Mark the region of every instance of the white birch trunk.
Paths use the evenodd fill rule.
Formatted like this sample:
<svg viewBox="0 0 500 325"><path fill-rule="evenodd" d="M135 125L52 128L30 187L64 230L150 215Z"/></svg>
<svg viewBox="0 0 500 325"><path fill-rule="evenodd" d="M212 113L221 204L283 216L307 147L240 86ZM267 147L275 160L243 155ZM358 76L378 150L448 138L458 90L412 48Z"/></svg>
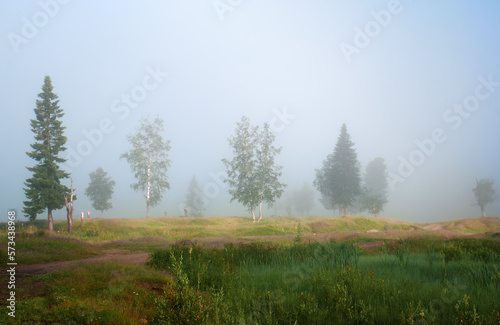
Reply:
<svg viewBox="0 0 500 325"><path fill-rule="evenodd" d="M150 185L151 187L150 180L150 174L151 160L151 156L150 154L148 158L147 179L147 218L149 218L149 209L150 191Z"/></svg>

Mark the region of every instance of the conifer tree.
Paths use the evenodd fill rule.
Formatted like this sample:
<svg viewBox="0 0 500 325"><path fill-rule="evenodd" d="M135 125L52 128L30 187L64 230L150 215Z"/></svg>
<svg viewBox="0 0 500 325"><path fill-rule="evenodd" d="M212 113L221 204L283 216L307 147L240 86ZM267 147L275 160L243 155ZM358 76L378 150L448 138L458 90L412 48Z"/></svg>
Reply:
<svg viewBox="0 0 500 325"><path fill-rule="evenodd" d="M328 155L326 160L323 163L323 167L316 171L316 177L314 181L314 185L321 193L324 199L329 201L332 207L338 206L340 216L342 212L347 216L348 208L353 205L358 197L361 193L361 185L360 166L357 158L357 154L354 148L354 144L351 140L345 124L343 124L333 153Z"/></svg>
<svg viewBox="0 0 500 325"><path fill-rule="evenodd" d="M199 186L195 176L194 175L189 184L188 189L188 193L186 194L186 198L185 205L189 210L190 215L195 216L201 216L205 208L206 202L205 204L205 199Z"/></svg>
<svg viewBox="0 0 500 325"><path fill-rule="evenodd" d="M59 164L63 163L67 160L60 157L60 153L66 150L65 146L67 139L64 135L65 128L62 124L61 118L65 115L60 107L58 97L53 91L53 87L51 81L50 76L45 76L44 83L36 101L35 114L35 119L31 119L31 129L34 134L35 143L31 144L32 151L26 154L38 163L32 167L26 167L33 175L26 180L24 189L27 201L24 201L23 213L32 220L36 219L37 215L47 210L49 225L49 230L53 232L53 210L61 209L65 205L64 196L70 192L69 188L61 183L60 181L69 177L68 173L60 169Z"/></svg>

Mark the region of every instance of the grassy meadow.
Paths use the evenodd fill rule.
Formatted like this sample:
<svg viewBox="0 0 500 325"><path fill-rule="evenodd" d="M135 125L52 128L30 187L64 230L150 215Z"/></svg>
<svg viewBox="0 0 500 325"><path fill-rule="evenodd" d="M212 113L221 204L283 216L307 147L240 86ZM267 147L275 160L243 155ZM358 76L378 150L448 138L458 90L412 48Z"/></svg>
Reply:
<svg viewBox="0 0 500 325"><path fill-rule="evenodd" d="M500 265L499 218L466 219L432 224L413 224L388 220L359 217L326 218L316 217L299 218L281 217L266 218L254 225L249 218L227 217L199 218L99 219L85 220L82 226L76 219L74 232L68 235L66 221L56 221L54 234L45 233L46 221L17 223L16 260L19 266L48 262L77 260L105 255L107 250L119 250L123 255L145 250L150 256L146 265L126 265L112 261L93 263L82 262L44 274L18 274L16 280L16 319L9 317L5 311L6 292L1 294L0 324L498 324L500 320ZM6 265L6 227L3 223L0 227L0 261ZM7 287L6 275L0 277L1 286Z"/></svg>

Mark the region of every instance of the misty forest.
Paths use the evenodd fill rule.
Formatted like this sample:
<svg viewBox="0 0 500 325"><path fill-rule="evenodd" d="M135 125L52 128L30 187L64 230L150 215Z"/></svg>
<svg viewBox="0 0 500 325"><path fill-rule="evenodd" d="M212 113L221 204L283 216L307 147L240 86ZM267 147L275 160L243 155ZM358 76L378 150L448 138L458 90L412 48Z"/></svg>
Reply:
<svg viewBox="0 0 500 325"><path fill-rule="evenodd" d="M498 126L500 47L495 41L500 7L497 3L476 5L442 2L431 5L394 0L374 3L259 3L225 0L142 4L125 1L119 7L52 0L1 5L0 12L9 12L0 23L6 36L4 88L4 150L2 188L4 218L0 222L0 262L6 269L0 277L0 324L500 324L500 224Z"/></svg>

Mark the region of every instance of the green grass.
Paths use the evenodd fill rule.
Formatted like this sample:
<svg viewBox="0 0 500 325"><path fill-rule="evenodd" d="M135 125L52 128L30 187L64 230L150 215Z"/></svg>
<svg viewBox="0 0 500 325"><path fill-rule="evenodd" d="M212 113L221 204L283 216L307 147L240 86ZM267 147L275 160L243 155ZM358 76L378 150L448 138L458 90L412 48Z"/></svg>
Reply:
<svg viewBox="0 0 500 325"><path fill-rule="evenodd" d="M55 234L62 236L67 236L90 243L96 243L145 237L154 237L163 238L174 242L181 239L188 239L212 237L241 237L296 235L298 223L300 224L302 235L354 232L365 232L372 229L380 231L394 231L407 230L413 228L422 234L429 233L421 230L424 225L390 221L386 219L359 217L343 217L337 218L305 217L301 218L282 216L278 217L268 217L257 223L252 223L250 217L196 217L182 218L176 217L140 219L85 219L83 224L75 217L74 233L67 234L67 224L65 220L56 220L54 224ZM480 218L474 219L455 220L441 223L446 231L458 235L482 234L499 229L499 218ZM33 233L40 229L47 230L47 220L37 220L33 222L17 222L18 232ZM0 223L0 232L5 230L6 224ZM370 234L370 237L381 237L376 234Z"/></svg>
<svg viewBox="0 0 500 325"><path fill-rule="evenodd" d="M491 235L489 239L456 238L446 239L420 229L416 238L397 238L400 230L423 227L380 219L357 217L328 218L312 217L303 218L287 217L264 218L260 223L252 223L250 218L189 218L113 219L87 219L82 226L75 218L75 232L68 234L66 221L55 221L55 234L48 234L46 220L17 223L16 258L19 265L52 261L80 259L98 254L103 249L143 250L152 253L148 266L128 266L107 262L88 265L81 263L74 267L40 276L21 276L16 289L18 294L16 320L9 319L9 324L185 324L408 324L416 323L443 324L465 323L495 324L500 322L500 242ZM456 235L498 232L498 218L481 218L476 220L462 220L445 223L447 233ZM227 244L223 248L185 247L172 244L181 239L200 240L207 237L230 238L235 244ZM0 262L5 264L7 242L5 224L0 224ZM383 244L367 253L354 244L382 240ZM305 244L316 234L333 234L330 242ZM6 313L0 313L0 324L6 324ZM382 232L366 234L372 228ZM396 231L392 235L384 234L384 230ZM350 240L340 240L347 234ZM240 240L250 244L236 244Z"/></svg>
<svg viewBox="0 0 500 325"><path fill-rule="evenodd" d="M71 238L53 236L49 236L42 232L32 234L24 233L17 234L15 242L16 262L21 265L44 263L48 262L80 259L100 254L98 249L92 246ZM5 235L0 244L0 263L5 264L7 261Z"/></svg>
<svg viewBox="0 0 500 325"><path fill-rule="evenodd" d="M167 292L157 300L159 322L167 320L176 322L201 316L208 323L227 323L292 324L361 324L409 323L423 321L434 324L449 324L468 320L478 314L484 323L497 323L500 319L499 280L500 268L497 262L463 256L458 260L447 261L442 255L411 252L408 245L393 254L387 253L374 256L362 255L356 246L346 243L321 244L289 246L265 244L239 245L228 245L223 249L210 249L173 246L169 249L155 252L150 263L153 267L170 270L176 277L176 294ZM186 303L192 306L191 313L181 310L179 306ZM221 305L216 301L220 295L224 295L225 305ZM499 249L498 242L486 244Z"/></svg>
<svg viewBox="0 0 500 325"><path fill-rule="evenodd" d="M73 268L33 277L32 283L42 283L46 285L45 293L40 296L31 296L16 302L16 319L8 317L8 324L139 324L154 316L154 307L155 293L148 289L153 285L161 288L168 283L167 278L159 272L148 268L127 266L107 262L98 264L87 265L81 264ZM7 316L3 311L0 315L0 323L6 324Z"/></svg>

